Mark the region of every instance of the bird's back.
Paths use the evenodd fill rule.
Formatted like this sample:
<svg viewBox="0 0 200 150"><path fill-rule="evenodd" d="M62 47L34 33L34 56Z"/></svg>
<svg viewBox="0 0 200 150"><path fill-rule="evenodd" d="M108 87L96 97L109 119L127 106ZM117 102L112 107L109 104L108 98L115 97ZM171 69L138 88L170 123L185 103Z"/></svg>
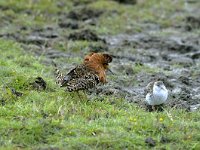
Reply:
<svg viewBox="0 0 200 150"><path fill-rule="evenodd" d="M56 75L57 83L62 87L67 87L67 91L71 91L69 92L75 91L84 90L95 87L99 82L99 78L97 74L93 70L89 69L86 65L82 64L77 66L68 73L65 75L63 75L57 68L57 77Z"/></svg>
<svg viewBox="0 0 200 150"><path fill-rule="evenodd" d="M82 76L83 77L71 79L70 81L66 83L67 91L71 91L70 92L74 91L85 90L93 88L99 83L99 79L97 75L93 72L87 72L87 73Z"/></svg>

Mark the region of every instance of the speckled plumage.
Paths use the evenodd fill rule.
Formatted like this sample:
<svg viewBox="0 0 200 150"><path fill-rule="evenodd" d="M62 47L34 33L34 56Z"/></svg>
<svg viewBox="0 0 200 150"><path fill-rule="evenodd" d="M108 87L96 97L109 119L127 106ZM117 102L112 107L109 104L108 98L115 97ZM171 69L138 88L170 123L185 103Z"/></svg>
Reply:
<svg viewBox="0 0 200 150"><path fill-rule="evenodd" d="M85 90L90 89L95 87L99 82L106 83L105 69L106 71L109 62L110 63L112 60L111 56L107 54L96 53L92 53L90 54L85 56L83 64L77 66L73 69L69 71L70 72L65 75L63 75L57 68L56 71L56 75L57 73L56 79L57 84L58 84L62 87L66 87L66 90L70 92L74 91Z"/></svg>
<svg viewBox="0 0 200 150"><path fill-rule="evenodd" d="M99 82L99 78L98 77L95 73L95 72L88 68L86 65L82 64L83 65L79 65L67 73L67 75L63 75L57 68L57 84L59 84L61 88L62 87L67 87L67 89L66 90L70 92L75 91L83 90L92 88L96 86Z"/></svg>

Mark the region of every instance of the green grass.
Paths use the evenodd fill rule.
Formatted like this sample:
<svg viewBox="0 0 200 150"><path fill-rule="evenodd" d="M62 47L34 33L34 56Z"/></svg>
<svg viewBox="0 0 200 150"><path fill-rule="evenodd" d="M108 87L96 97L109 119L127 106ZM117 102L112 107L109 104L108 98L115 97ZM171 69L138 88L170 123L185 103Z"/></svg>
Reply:
<svg viewBox="0 0 200 150"><path fill-rule="evenodd" d="M134 104L130 103L123 99L116 98L113 96L104 96L103 101L97 97L92 100L86 98L83 92L81 101L75 93L69 93L55 86L52 72L53 68L42 65L41 62L43 58L36 58L28 56L21 48L19 44L1 39L0 42L0 51L1 55L0 66L1 70L0 75L1 80L0 84L1 90L0 100L5 102L0 105L0 141L2 149L15 149L20 147L27 148L55 147L63 149L126 149L147 149L150 147L144 142L147 137L152 137L156 142L155 149L199 149L200 131L199 123L200 113L189 113L181 110L167 109L163 112L157 113L158 112L150 113L145 111ZM43 91L38 91L31 88L24 87L29 80L38 76L43 77L47 83L47 90ZM17 97L11 93L10 88L14 88L18 91L23 93L23 97ZM160 143L162 135L168 139L167 143Z"/></svg>

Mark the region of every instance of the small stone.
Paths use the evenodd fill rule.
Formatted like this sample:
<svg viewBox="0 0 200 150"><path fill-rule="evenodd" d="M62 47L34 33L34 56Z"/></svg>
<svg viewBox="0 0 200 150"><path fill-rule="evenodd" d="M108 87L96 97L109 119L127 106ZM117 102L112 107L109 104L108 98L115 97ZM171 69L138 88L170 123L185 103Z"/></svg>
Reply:
<svg viewBox="0 0 200 150"><path fill-rule="evenodd" d="M156 146L156 144L155 140L154 140L150 137L149 137L145 139L145 143L152 147Z"/></svg>
<svg viewBox="0 0 200 150"><path fill-rule="evenodd" d="M13 88L11 88L11 90L12 94L18 97L24 96L23 95L23 93L17 91Z"/></svg>
<svg viewBox="0 0 200 150"><path fill-rule="evenodd" d="M46 82L42 79L44 78L38 77L37 77L33 83L30 84L32 85L34 89L41 90L45 90L46 88Z"/></svg>
<svg viewBox="0 0 200 150"><path fill-rule="evenodd" d="M170 140L166 137L162 136L160 140L160 143L168 143Z"/></svg>

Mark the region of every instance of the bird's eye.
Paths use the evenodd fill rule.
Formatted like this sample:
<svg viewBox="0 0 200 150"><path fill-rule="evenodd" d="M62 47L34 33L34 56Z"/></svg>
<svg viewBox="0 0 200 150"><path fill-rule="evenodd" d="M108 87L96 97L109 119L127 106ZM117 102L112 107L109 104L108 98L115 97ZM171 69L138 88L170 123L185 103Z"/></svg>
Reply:
<svg viewBox="0 0 200 150"><path fill-rule="evenodd" d="M160 84L155 84L158 86L160 86Z"/></svg>

